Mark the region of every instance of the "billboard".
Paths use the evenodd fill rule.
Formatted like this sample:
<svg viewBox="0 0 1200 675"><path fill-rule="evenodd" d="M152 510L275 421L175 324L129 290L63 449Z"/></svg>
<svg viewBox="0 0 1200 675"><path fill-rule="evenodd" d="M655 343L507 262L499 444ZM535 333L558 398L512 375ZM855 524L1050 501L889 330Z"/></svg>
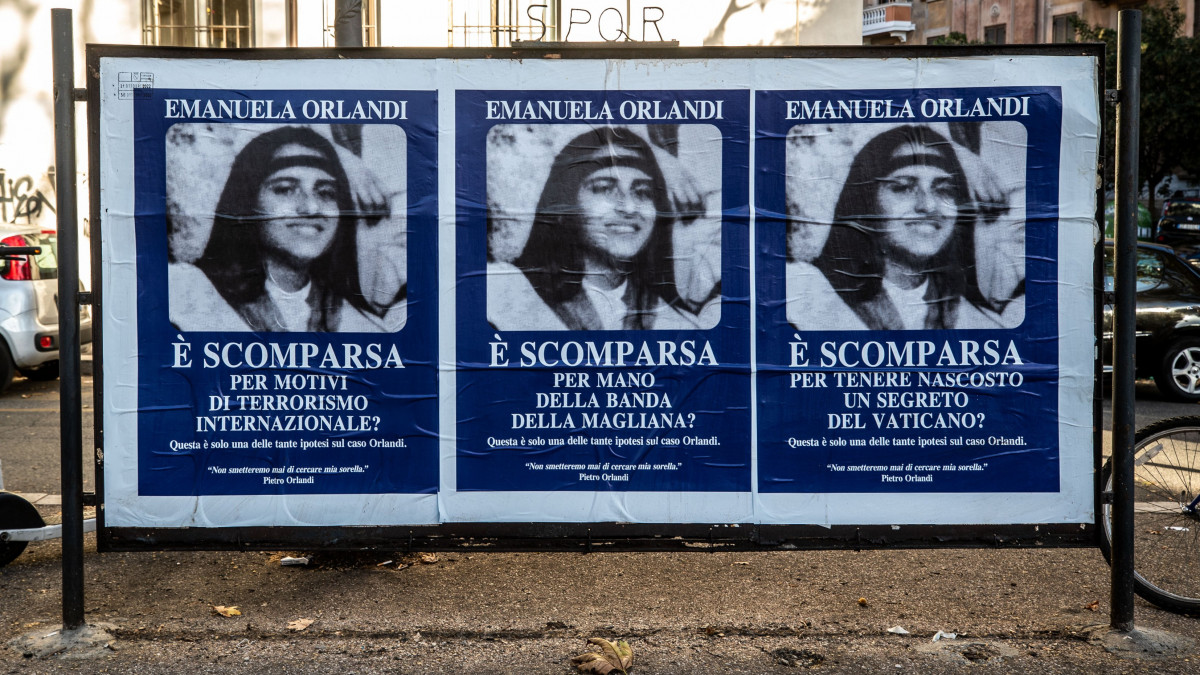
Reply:
<svg viewBox="0 0 1200 675"><path fill-rule="evenodd" d="M1092 523L1095 187L1099 126L1097 54L1053 48L1034 53L922 52L919 57L734 50L523 55L371 52L371 58L269 58L253 50L234 60L140 49L96 53L102 266L103 494L108 528L182 528L426 526L445 532L473 523L813 525Z"/></svg>

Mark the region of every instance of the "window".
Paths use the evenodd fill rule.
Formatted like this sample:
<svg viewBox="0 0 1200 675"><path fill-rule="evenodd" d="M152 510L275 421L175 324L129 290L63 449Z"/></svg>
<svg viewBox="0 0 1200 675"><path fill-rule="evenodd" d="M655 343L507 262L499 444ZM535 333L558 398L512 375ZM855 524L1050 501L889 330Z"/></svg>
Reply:
<svg viewBox="0 0 1200 675"><path fill-rule="evenodd" d="M984 42L988 44L1006 44L1006 24L997 24L999 25L987 26L984 30Z"/></svg>
<svg viewBox="0 0 1200 675"><path fill-rule="evenodd" d="M1057 43L1068 43L1075 42L1075 29L1073 22L1077 15L1074 13L1069 13L1052 17L1052 42Z"/></svg>
<svg viewBox="0 0 1200 675"><path fill-rule="evenodd" d="M364 46L380 46L379 25L379 14L380 10L379 5L379 0L365 0L362 4L362 16L363 42Z"/></svg>
<svg viewBox="0 0 1200 675"><path fill-rule="evenodd" d="M1167 255L1158 251L1139 249L1137 253L1135 293L1143 293L1152 291L1165 292L1171 296L1188 295L1195 295L1198 290L1195 275L1184 267L1185 264L1173 255ZM1104 288L1107 293L1115 291L1114 274L1114 251L1112 247L1106 247Z"/></svg>
<svg viewBox="0 0 1200 675"><path fill-rule="evenodd" d="M380 0L361 0L362 45L368 47L381 45L379 29L380 25ZM323 0L323 8L325 19L325 28L323 38L323 46L336 46L335 28L337 21L336 10L337 0Z"/></svg>
<svg viewBox="0 0 1200 675"><path fill-rule="evenodd" d="M252 8L254 0L143 0L143 42L150 45L200 47L254 47Z"/></svg>
<svg viewBox="0 0 1200 675"><path fill-rule="evenodd" d="M1168 200L1163 211L1163 216L1172 216L1177 218L1194 219L1200 217L1200 202L1188 200Z"/></svg>
<svg viewBox="0 0 1200 675"><path fill-rule="evenodd" d="M10 256L0 257L0 278L12 281L39 279L56 279L58 270L57 265L57 243L55 234L31 233L8 236L0 241L0 252L5 247L41 247L42 253L36 256Z"/></svg>
<svg viewBox="0 0 1200 675"><path fill-rule="evenodd" d="M565 38L560 33L558 19L563 13L563 3L546 0L451 0L447 3L449 15L449 47L509 47L514 40L555 41ZM588 21L596 21L601 13L611 8L623 13L626 18L629 13L628 3L610 2L587 7L577 7L579 20L589 16ZM611 13L605 20L610 37L617 30L608 22L616 22ZM629 28L627 23L622 28Z"/></svg>
<svg viewBox="0 0 1200 675"><path fill-rule="evenodd" d="M0 278L15 281L28 280L32 279L32 275L28 256L11 255L0 258ZM24 247L33 245L22 235L14 235L0 240L0 247Z"/></svg>

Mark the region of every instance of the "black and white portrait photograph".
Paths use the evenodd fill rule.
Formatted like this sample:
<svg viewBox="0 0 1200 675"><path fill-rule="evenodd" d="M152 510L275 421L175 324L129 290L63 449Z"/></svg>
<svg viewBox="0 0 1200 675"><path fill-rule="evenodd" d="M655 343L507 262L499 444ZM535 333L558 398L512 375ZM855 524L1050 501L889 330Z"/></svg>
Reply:
<svg viewBox="0 0 1200 675"><path fill-rule="evenodd" d="M166 207L168 234L168 286L171 324L180 331L327 332L396 332L407 320L406 137L402 128L390 125L287 125L212 123L188 123L171 126L166 137Z"/></svg>
<svg viewBox="0 0 1200 675"><path fill-rule="evenodd" d="M798 330L909 330L1015 328L1025 319L1026 130L1018 121L980 123L799 125L790 129L786 142L787 261L786 268L786 318Z"/></svg>
<svg viewBox="0 0 1200 675"><path fill-rule="evenodd" d="M719 324L721 307L721 132L712 125L646 125L620 126L507 124L492 127L487 138L487 203L488 213L487 318L493 329L550 331L708 329Z"/></svg>

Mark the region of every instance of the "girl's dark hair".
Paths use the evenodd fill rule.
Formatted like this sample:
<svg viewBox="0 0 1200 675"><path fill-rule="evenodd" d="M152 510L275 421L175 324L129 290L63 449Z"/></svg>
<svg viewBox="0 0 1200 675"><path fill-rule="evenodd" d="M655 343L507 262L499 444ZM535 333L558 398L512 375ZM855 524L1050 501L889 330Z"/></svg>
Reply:
<svg viewBox="0 0 1200 675"><path fill-rule="evenodd" d="M236 156L218 203L210 236L203 254L195 263L210 279L218 291L235 309L262 296L267 276L264 259L262 227L267 216L259 210L258 196L262 185L270 175L284 166L302 164L323 170L335 179L339 215L337 228L329 249L311 263L310 274L315 289L320 289L327 297L322 309L336 308L337 299L344 299L357 308L364 309L368 307L359 285L357 270L355 206L348 179L332 143L309 127L283 127L262 133L250 141ZM280 149L291 144L303 146L317 154L280 158L275 156Z"/></svg>
<svg viewBox="0 0 1200 675"><path fill-rule="evenodd" d="M973 216L966 177L950 142L928 127L909 125L885 131L869 141L855 157L835 209L833 226L822 253L814 263L824 274L836 292L871 330L897 329L900 317L883 290L886 251L883 241L887 225L880 213L878 194L881 179L906 166L921 165L941 168L953 177L954 199L959 208L954 230L943 251L929 260L925 273L930 281L928 298L932 298L925 328L952 328L958 302L965 290L967 277L973 277Z"/></svg>
<svg viewBox="0 0 1200 675"><path fill-rule="evenodd" d="M669 304L677 304L679 300L674 281L672 238L672 215L665 179L648 143L628 129L619 127L599 127L578 136L565 146L555 159L537 206L537 212L525 247L514 263L523 271L538 294L575 331L590 327L570 325L574 321L560 310L561 305L582 293L585 244L578 195L585 179L596 171L612 166L630 166L645 172L653 182L653 200L657 214L652 231L646 243L630 263L631 319L625 327L632 329L647 328L650 313L660 299Z"/></svg>

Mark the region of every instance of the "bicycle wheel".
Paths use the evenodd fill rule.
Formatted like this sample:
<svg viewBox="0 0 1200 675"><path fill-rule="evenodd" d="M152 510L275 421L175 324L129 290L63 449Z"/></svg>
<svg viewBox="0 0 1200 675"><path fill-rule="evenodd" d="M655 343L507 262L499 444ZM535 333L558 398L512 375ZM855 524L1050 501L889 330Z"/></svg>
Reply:
<svg viewBox="0 0 1200 675"><path fill-rule="evenodd" d="M15 529L24 529L42 527L44 523L36 507L18 495L8 492L0 492L0 530ZM28 542L24 541L0 541L0 568L16 559L25 549Z"/></svg>
<svg viewBox="0 0 1200 675"><path fill-rule="evenodd" d="M1138 431L1135 436L1134 461L1134 533L1135 591L1145 599L1165 609L1185 613L1200 613L1200 517L1197 507L1200 502L1200 416L1185 416L1158 421ZM1106 502L1101 509L1101 546L1106 559L1111 561L1112 505ZM1111 460L1105 463L1102 479L1104 492L1111 495L1113 487Z"/></svg>

